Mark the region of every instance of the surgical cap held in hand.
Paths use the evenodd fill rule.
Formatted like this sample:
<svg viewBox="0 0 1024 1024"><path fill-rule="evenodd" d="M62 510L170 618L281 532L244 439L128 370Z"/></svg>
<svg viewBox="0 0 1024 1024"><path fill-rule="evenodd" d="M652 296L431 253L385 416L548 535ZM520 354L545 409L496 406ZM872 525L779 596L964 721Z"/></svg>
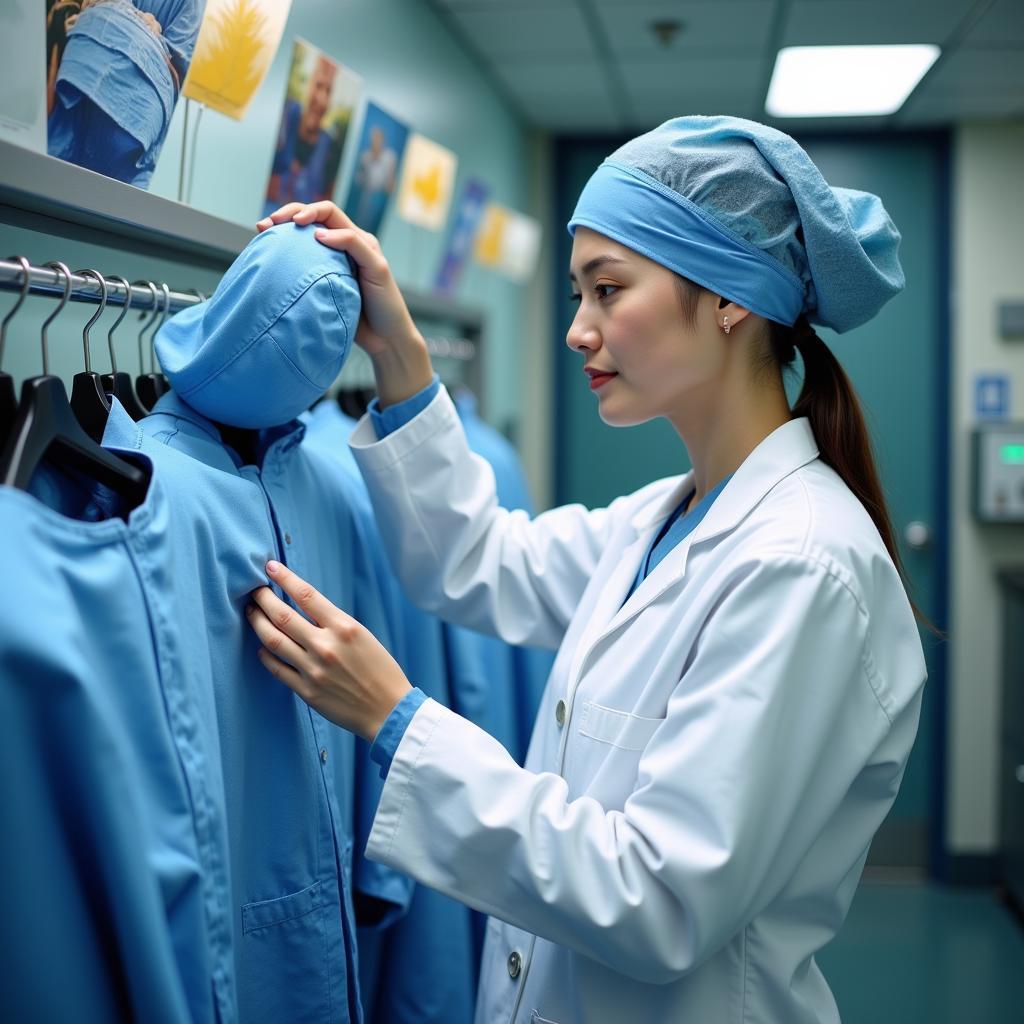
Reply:
<svg viewBox="0 0 1024 1024"><path fill-rule="evenodd" d="M332 384L349 352L360 314L361 300L354 269L347 255L319 243L314 236L314 229L289 222L257 234L232 264L209 300L175 314L156 336L156 352L171 386L184 401L213 421L244 428L264 428L286 423L305 411Z"/></svg>
<svg viewBox="0 0 1024 1024"><path fill-rule="evenodd" d="M898 255L900 235L876 195L829 185L804 150L787 134L759 123L732 117L687 116L673 119L621 146L598 168L585 187L567 229L585 226L663 265L690 280L773 321L791 326L802 313L813 323L843 332L864 323L905 286Z"/></svg>

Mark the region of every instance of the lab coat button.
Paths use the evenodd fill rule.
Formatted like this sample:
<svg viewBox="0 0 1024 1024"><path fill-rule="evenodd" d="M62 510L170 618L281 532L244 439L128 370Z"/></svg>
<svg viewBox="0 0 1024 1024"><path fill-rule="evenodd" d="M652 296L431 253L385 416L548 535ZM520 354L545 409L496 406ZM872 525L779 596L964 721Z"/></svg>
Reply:
<svg viewBox="0 0 1024 1024"><path fill-rule="evenodd" d="M556 704L555 713L555 719L558 726L561 727L565 725L567 705L565 701L560 699Z"/></svg>
<svg viewBox="0 0 1024 1024"><path fill-rule="evenodd" d="M522 964L522 959L519 951L513 951L508 958L507 967L509 975L512 979L516 979L520 975Z"/></svg>
<svg viewBox="0 0 1024 1024"><path fill-rule="evenodd" d="M320 759L322 763L326 764L328 760L328 753L326 748L322 748L319 753Z"/></svg>
<svg viewBox="0 0 1024 1024"><path fill-rule="evenodd" d="M290 534L286 532L285 537L285 541L287 545L291 545L292 543L292 538Z"/></svg>

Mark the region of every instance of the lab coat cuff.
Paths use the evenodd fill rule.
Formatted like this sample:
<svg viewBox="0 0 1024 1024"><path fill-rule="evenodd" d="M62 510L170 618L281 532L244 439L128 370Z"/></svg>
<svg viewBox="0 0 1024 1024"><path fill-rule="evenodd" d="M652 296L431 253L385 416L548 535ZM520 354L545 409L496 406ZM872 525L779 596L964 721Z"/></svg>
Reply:
<svg viewBox="0 0 1024 1024"><path fill-rule="evenodd" d="M431 698L427 698L417 710L407 726L393 758L382 792L366 847L366 858L388 865L392 845L401 825L403 812L410 792L421 756L426 752L439 726L452 712Z"/></svg>
<svg viewBox="0 0 1024 1024"><path fill-rule="evenodd" d="M382 409L377 398L373 398L369 404L367 411L373 421L378 438L383 439L403 426L426 408L441 388L439 376L435 373L430 384L406 400Z"/></svg>
<svg viewBox="0 0 1024 1024"><path fill-rule="evenodd" d="M349 442L350 448L361 470L372 473L383 473L407 457L424 443L450 427L462 428L455 406L443 385L424 410L383 439L379 439L371 416L367 414L360 420L351 434Z"/></svg>

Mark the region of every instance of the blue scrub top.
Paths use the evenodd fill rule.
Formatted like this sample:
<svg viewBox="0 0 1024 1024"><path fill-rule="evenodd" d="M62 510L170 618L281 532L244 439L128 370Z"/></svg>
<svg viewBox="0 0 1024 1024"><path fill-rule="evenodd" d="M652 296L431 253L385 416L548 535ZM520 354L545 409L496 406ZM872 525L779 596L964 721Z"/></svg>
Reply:
<svg viewBox="0 0 1024 1024"><path fill-rule="evenodd" d="M179 674L209 695L214 710L197 724L196 746L207 760L218 759L223 773L223 813L227 822L229 881L223 893L237 980L239 1018L247 1022L314 1018L360 1021L352 891L356 775L353 737L322 719L269 675L257 658L259 642L242 614L252 589L266 584L265 561L272 557L285 562L346 610L353 610L355 536L349 507L328 468L302 445L303 429L297 422L262 434L260 465L246 465L222 442L215 426L171 393L162 397L153 414L135 425L117 404L112 411L103 443L140 450L151 459L170 502L168 581L162 595L170 643L163 672Z"/></svg>
<svg viewBox="0 0 1024 1024"><path fill-rule="evenodd" d="M7 589L0 617L0 723L3 730L0 799L9 840L0 844L0 871L9 882L0 919L0 947L4 952L4 1011L11 1020L73 1020L232 1021L238 1019L225 899L228 847L220 804L220 762L202 729L210 708L210 692L184 673L168 670L173 647L181 641L173 628L172 501L155 472L143 504L122 519L94 483L44 471L31 487L55 508L29 494L0 486L0 521L14 586Z"/></svg>
<svg viewBox="0 0 1024 1024"><path fill-rule="evenodd" d="M426 887L416 886L407 915L381 934L360 933L360 973L368 1019L391 1024L472 1024L478 964L471 910L463 905ZM333 400L324 400L303 418L308 426L309 443L327 455L361 495L359 502L371 548L379 562L380 578L386 581L387 605L400 624L393 634L401 638L392 651L410 680L421 692L420 699L429 696L450 707L453 703L450 651L441 621L415 607L404 594L389 567L369 498L347 441L356 422L343 414Z"/></svg>

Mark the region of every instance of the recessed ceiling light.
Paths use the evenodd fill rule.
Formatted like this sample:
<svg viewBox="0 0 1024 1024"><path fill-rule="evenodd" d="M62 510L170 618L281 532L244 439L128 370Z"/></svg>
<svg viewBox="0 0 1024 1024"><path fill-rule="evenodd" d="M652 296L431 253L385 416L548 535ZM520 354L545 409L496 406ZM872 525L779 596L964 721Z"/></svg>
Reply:
<svg viewBox="0 0 1024 1024"><path fill-rule="evenodd" d="M791 47L779 50L765 105L766 111L774 117L820 117L892 114L898 110L940 54L940 47L930 44L908 45Z"/></svg>

